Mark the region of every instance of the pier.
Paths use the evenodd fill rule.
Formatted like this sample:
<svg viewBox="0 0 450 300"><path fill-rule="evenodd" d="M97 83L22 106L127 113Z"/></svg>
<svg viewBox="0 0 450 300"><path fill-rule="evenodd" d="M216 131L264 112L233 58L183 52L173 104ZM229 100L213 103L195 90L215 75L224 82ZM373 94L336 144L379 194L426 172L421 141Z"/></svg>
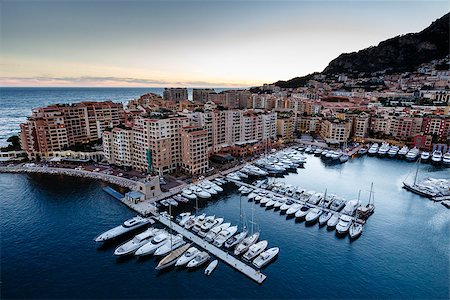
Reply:
<svg viewBox="0 0 450 300"><path fill-rule="evenodd" d="M160 215L155 215L155 220L157 220L166 226L172 229L181 234L186 238L223 261L232 267L256 282L260 284L266 279L266 275L262 274L259 270L256 270L248 265L239 260L232 255L222 250L207 242L198 236L166 218Z"/></svg>

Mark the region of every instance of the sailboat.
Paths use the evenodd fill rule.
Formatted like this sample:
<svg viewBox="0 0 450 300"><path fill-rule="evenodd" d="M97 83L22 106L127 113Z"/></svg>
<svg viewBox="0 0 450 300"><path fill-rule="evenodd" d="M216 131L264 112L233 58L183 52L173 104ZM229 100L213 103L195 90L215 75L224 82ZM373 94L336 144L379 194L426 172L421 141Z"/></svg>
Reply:
<svg viewBox="0 0 450 300"><path fill-rule="evenodd" d="M436 192L431 189L427 188L426 186L417 184L417 180L418 174L421 158L420 157L417 163L417 167L416 170L413 184L407 183L406 180L403 183L403 188L419 195L430 198L436 196Z"/></svg>
<svg viewBox="0 0 450 300"><path fill-rule="evenodd" d="M371 184L371 188L370 190L368 204L365 206L359 206L356 211L356 216L361 219L365 220L366 219L373 213L375 208L374 204L374 200L373 181Z"/></svg>
<svg viewBox="0 0 450 300"><path fill-rule="evenodd" d="M254 219L254 207L252 207L252 222L251 220L252 227L251 229L252 235L249 236L243 239L242 242L237 245L234 251L234 255L239 255L245 252L249 249L249 247L256 243L256 242L259 238L260 234L258 230L255 234L254 229L254 224L255 226Z"/></svg>
<svg viewBox="0 0 450 300"><path fill-rule="evenodd" d="M358 209L357 212L349 229L349 235L351 239L354 239L358 237L362 234L363 226L363 224L357 219L358 213ZM358 201L359 203L361 189L358 195ZM373 183L372 182L371 191L371 195L372 193ZM369 197L369 204L370 202L370 195Z"/></svg>
<svg viewBox="0 0 450 300"><path fill-rule="evenodd" d="M242 228L241 232L237 234L232 236L226 240L224 244L226 248L230 248L242 242L247 236L248 232L245 220L242 211L242 196L240 196L240 224L239 224Z"/></svg>

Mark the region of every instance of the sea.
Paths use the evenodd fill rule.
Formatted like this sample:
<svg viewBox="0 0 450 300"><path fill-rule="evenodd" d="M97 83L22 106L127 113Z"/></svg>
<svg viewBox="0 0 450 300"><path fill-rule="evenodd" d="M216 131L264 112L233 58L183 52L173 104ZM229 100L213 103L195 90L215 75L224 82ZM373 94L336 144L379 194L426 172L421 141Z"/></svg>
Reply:
<svg viewBox="0 0 450 300"><path fill-rule="evenodd" d="M19 133L19 124L25 122L27 117L31 115L31 109L58 103L73 103L85 101L104 101L108 100L125 103L142 95L150 92L162 95L165 88L81 88L63 87L59 88L17 87L0 87L0 146L7 145L6 138ZM215 88L216 92L233 89L233 88L220 88ZM189 99L192 99L192 88L188 88Z"/></svg>
<svg viewBox="0 0 450 300"><path fill-rule="evenodd" d="M221 195L209 200L200 201L198 211L193 203L174 209L174 215L184 211L219 216L234 224L239 224L241 211L247 220L253 219L254 229L260 230L261 238L269 242L269 247L280 247L278 258L262 270L268 279L259 285L221 261L210 277L203 275L204 267L193 271L182 269L154 270L158 259L117 258L113 256L114 248L133 236L101 246L92 240L100 233L117 225L136 214L102 190L105 184L94 180L46 175L0 174L0 190L4 192L1 198L1 298L90 299L126 299L142 298L165 299L189 298L202 299L234 298L259 299L305 299L309 298L360 299L449 299L449 257L450 211L441 205L402 189L402 180L412 180L417 164L387 158L367 157L353 159L344 164L327 165L320 158L309 155L305 168L275 180L299 186L309 190L331 193L350 199L356 199L360 190L363 203L368 202L370 185L374 184L375 213L369 218L359 239L352 241L347 237L339 237L325 227L311 226L285 217L277 211L266 209L240 195L235 188L229 188ZM445 168L422 164L419 171L419 179L426 177L449 178L450 172Z"/></svg>
<svg viewBox="0 0 450 300"><path fill-rule="evenodd" d="M347 237L337 237L335 233L317 225L308 226L248 201L233 188L229 188L221 195L207 201L200 201L198 211L193 203L175 209L174 214L187 211L223 217L228 222L239 224L241 211L249 220L253 214L254 225L261 233L261 239L269 241L269 247L280 247L279 257L261 271L268 277L260 286L221 261L212 275L208 277L203 274L204 267L193 271L171 269L158 272L155 268L158 259L116 258L113 254L115 248L126 239L103 245L96 244L93 239L100 233L120 224L136 214L101 189L107 184L95 180L49 175L0 174L0 206L1 258L0 297L20 299L128 299L143 298L162 299L191 298L304 299L308 298L365 299L393 298L398 299L449 299L449 281L450 211L441 205L402 189L402 181L413 180L416 164L389 158L365 157L353 159L344 164L332 165L324 163L320 158L309 155L305 168L275 180L299 186L305 189L335 194L351 200L359 197L364 202L368 201L370 185L374 184L375 213L369 218L359 239L352 241ZM19 88L1 88L0 131L3 138L17 132L17 125L29 115L31 108L56 103L89 100L109 100L125 102L148 92L162 93L162 89ZM450 170L421 163L418 177L450 178Z"/></svg>

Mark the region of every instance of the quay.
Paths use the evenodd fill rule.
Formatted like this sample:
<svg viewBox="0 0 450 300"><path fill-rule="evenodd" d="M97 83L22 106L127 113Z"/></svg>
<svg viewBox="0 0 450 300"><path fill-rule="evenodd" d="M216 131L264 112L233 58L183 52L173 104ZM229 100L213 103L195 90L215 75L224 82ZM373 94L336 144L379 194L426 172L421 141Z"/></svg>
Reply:
<svg viewBox="0 0 450 300"><path fill-rule="evenodd" d="M171 221L165 217L155 213L154 219L160 222L166 226L176 231L181 234L186 238L223 261L232 267L256 282L260 284L265 280L267 276L263 274L258 270L254 269L248 265L237 259L232 255L216 247L202 239L186 229Z"/></svg>

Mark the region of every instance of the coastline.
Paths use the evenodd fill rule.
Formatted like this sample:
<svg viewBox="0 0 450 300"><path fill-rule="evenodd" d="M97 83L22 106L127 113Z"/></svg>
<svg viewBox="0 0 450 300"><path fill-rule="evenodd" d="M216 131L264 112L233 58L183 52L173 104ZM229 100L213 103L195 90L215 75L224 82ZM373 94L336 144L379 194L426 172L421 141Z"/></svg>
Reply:
<svg viewBox="0 0 450 300"><path fill-rule="evenodd" d="M75 177L80 177L101 180L108 183L117 185L126 188L133 189L136 185L136 181L112 175L82 170L78 170L65 168L43 167L35 167L13 166L8 167L0 166L0 173L33 173L53 175L63 175Z"/></svg>

